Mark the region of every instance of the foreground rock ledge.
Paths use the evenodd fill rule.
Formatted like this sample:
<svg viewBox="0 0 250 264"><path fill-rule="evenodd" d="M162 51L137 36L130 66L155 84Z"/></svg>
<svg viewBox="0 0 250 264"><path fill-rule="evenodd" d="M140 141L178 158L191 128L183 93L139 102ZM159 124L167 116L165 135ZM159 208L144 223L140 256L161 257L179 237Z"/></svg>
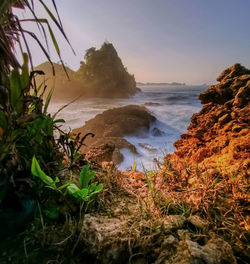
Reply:
<svg viewBox="0 0 250 264"><path fill-rule="evenodd" d="M88 121L86 123L83 127L73 130L73 134L81 133L82 136L90 132L94 134L94 137L88 137L84 142L88 147L81 147L81 152L85 154L87 158L100 164L103 162L113 162L115 165L120 163L124 159L119 150L125 148L134 153L137 151L133 145L123 138L126 135L135 135L149 130L150 124L156 120L156 118L150 114L146 108L142 106L132 105L126 106L107 110Z"/></svg>
<svg viewBox="0 0 250 264"><path fill-rule="evenodd" d="M174 145L177 149L175 153L176 158L183 159L189 163L199 163L207 168L216 168L220 167L225 170L224 174L232 175L243 170L249 172L250 166L250 150L249 146L250 138L250 131L249 127L250 121L250 71L239 64L235 65L223 71L217 79L220 83L213 85L200 95L199 98L204 105L202 109L199 113L193 115L191 119L191 123L186 134L181 135L181 139L177 141Z"/></svg>
<svg viewBox="0 0 250 264"><path fill-rule="evenodd" d="M181 215L167 215L156 223L161 227L161 232L150 232L146 231L149 226L155 226L156 222L147 220L139 217L140 207L133 197L127 197L121 198L113 197L113 205L110 209L110 216L90 214L85 215L83 221L80 239L82 244L84 245L84 249L88 254L87 258L91 259L95 263L129 263L146 264L150 263L161 264L193 264L197 263L218 264L236 264L236 260L234 256L230 245L225 241L214 234L206 235L206 242L202 245L192 239L192 235L186 226L192 224L202 232L203 226L202 229L198 223L206 221L196 216L187 218ZM192 223L192 217L196 219L196 224Z"/></svg>

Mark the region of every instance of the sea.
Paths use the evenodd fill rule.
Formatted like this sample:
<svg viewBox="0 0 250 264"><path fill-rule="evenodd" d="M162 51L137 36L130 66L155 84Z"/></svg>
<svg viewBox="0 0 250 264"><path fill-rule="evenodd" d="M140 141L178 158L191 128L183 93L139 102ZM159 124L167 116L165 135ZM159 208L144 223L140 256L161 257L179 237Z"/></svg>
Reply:
<svg viewBox="0 0 250 264"><path fill-rule="evenodd" d="M199 112L202 106L198 98L199 94L207 89L208 85L194 86L183 85L179 86L169 85L143 85L138 87L142 90L132 97L127 99L90 98L92 99L80 99L70 104L57 115L58 119L64 118L65 122L62 127L65 132L83 126L87 120L91 119L106 110L127 105L141 105L146 107L150 113L156 117L157 121L152 124L149 131L135 136L131 135L125 136L125 139L134 145L137 150L137 154L132 153L126 149L122 149L121 152L124 157L124 161L116 167L123 170L135 168L140 171L147 170L155 170L163 161L166 154L173 153L175 149L173 143L180 138L180 135L186 132L187 128L190 123L190 119L193 114ZM51 103L49 107L49 112L53 114L69 101L57 101ZM158 132L155 136L156 127Z"/></svg>

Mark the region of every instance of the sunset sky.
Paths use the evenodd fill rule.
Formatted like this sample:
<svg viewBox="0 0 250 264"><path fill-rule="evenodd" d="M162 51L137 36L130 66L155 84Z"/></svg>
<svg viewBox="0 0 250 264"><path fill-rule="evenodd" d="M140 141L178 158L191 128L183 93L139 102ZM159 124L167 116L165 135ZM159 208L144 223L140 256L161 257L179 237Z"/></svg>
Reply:
<svg viewBox="0 0 250 264"><path fill-rule="evenodd" d="M244 0L149 0L62 0L56 1L67 34L78 56L73 55L70 49L62 38L58 37L64 60L68 66L75 70L79 68L79 63L83 58L86 49L93 46L99 48L105 40L113 43L129 72L135 74L136 80L143 82L168 82L177 81L191 84L214 83L216 77L222 70L231 65L238 62L250 68L250 20L249 16L250 10L250 0ZM35 44L32 50L38 51L34 60L35 66L46 60ZM54 61L58 61L51 47L51 54ZM37 10L40 17L45 14Z"/></svg>

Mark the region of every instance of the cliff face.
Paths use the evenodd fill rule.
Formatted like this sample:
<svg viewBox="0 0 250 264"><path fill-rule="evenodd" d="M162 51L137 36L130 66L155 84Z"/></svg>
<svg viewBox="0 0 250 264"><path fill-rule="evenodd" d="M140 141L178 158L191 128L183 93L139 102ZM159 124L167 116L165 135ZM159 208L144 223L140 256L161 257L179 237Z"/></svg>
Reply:
<svg viewBox="0 0 250 264"><path fill-rule="evenodd" d="M216 168L220 167L224 174L236 174L240 172L249 170L250 162L249 149L250 136L249 133L250 105L249 101L250 97L250 71L239 64L235 65L223 71L217 79L219 83L211 86L204 93L200 94L199 98L204 105L202 109L198 114L194 114L191 119L191 123L186 134L181 135L181 139L174 143L176 150L175 154L176 156L188 162L199 163L204 164L205 167Z"/></svg>
<svg viewBox="0 0 250 264"><path fill-rule="evenodd" d="M250 116L250 71L238 64L236 64L222 72L217 79L219 83L212 86L198 97L204 105L199 113L193 115L186 134L181 135L181 139L174 143L176 150L174 154L170 154L165 157L165 161L155 180L157 189L161 192L163 197L167 197L177 203L182 202L192 208L192 212L208 220L211 230L229 242L233 248L235 254L242 262L238 263L249 263L250 256L246 252L249 245L248 238L250 227L250 218L247 210L249 203L250 147L249 148L250 136L249 132Z"/></svg>

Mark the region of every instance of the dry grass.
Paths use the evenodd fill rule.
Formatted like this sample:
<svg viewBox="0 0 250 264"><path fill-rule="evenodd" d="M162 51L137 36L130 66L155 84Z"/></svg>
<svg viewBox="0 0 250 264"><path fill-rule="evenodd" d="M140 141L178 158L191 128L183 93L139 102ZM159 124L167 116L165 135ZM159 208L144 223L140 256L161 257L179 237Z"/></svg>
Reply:
<svg viewBox="0 0 250 264"><path fill-rule="evenodd" d="M162 220L166 215L173 214L188 216L192 214L198 215L209 222L209 229L222 237L230 243L236 254L249 254L249 232L250 228L249 205L249 180L247 171L244 167L236 173L232 174L223 168L223 162L217 161L218 167L207 168L205 163L198 164L188 164L167 154L163 168L156 172L139 173L137 172L125 172L122 185L131 193L135 194L143 209L144 215L153 222L157 219Z"/></svg>

